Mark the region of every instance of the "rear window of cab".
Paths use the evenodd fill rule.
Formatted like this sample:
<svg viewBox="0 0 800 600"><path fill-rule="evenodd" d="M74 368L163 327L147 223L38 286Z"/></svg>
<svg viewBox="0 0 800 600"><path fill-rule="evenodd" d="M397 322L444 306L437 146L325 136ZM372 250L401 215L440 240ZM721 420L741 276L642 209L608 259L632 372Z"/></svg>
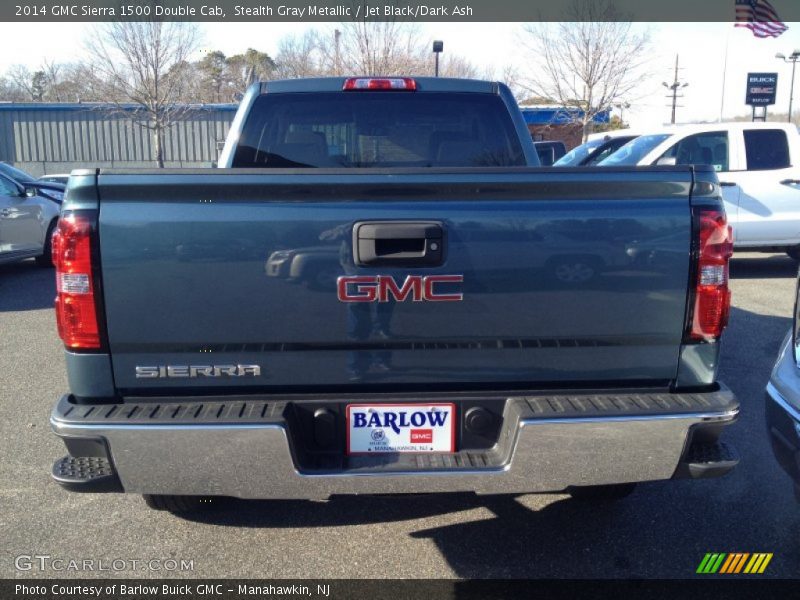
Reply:
<svg viewBox="0 0 800 600"><path fill-rule="evenodd" d="M454 166L472 167L489 166L524 166L526 162L511 116L503 100L495 94L463 93L359 92L284 93L263 94L256 99L247 118L232 161L232 167L256 168L419 167Z"/></svg>

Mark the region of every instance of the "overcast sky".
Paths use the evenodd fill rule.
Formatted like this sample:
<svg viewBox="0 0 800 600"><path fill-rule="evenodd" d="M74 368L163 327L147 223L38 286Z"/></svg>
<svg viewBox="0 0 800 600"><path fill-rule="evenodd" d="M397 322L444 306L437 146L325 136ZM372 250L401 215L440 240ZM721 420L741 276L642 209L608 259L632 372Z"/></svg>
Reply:
<svg viewBox="0 0 800 600"><path fill-rule="evenodd" d="M720 115L724 59L727 47L724 111L725 118L748 113L750 109L744 103L746 76L748 72L779 72L777 104L772 110L784 112L788 109L791 66L774 58L777 51L787 55L800 47L800 23L788 23L789 29L777 39L757 39L747 29L735 28L731 23L636 23L635 28L649 30L652 38L650 76L635 96L629 99L631 106L623 117L635 127L647 127L668 121L670 110L661 81L672 82L676 54L680 55L679 79L688 83L678 109L678 121L717 120ZM424 38L444 40L446 51L464 56L482 69L487 68L499 73L505 64L511 63L522 69L535 69L536 58L525 53L520 41L522 24L516 23L421 23L419 27ZM12 64L21 63L35 69L45 59L61 62L76 61L82 59L82 43L93 25L84 23L2 23L0 27L0 73ZM334 24L282 23L204 23L198 24L204 35L204 49L221 50L227 55L239 53L250 47L275 55L279 38L289 33L300 33L312 27L333 29ZM800 94L795 94L795 110L800 109Z"/></svg>

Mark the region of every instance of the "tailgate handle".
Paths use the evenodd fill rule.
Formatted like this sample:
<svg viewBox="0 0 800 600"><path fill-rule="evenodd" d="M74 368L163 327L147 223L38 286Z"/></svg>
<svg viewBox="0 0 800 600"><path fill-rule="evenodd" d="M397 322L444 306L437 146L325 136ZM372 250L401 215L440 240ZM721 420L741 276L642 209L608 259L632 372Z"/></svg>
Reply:
<svg viewBox="0 0 800 600"><path fill-rule="evenodd" d="M429 267L441 265L444 257L444 229L441 222L414 222L393 221L389 222L360 222L355 224L353 230L354 264L361 266L410 266Z"/></svg>

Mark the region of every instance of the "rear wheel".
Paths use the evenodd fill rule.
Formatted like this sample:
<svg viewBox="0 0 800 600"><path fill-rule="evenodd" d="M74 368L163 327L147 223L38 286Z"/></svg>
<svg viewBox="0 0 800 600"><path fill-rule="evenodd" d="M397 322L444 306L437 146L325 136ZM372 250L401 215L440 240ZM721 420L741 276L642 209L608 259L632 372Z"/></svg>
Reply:
<svg viewBox="0 0 800 600"><path fill-rule="evenodd" d="M228 503L229 499L225 497L205 496L165 495L144 495L143 497L146 504L149 508L177 513L188 512L194 512L219 509Z"/></svg>
<svg viewBox="0 0 800 600"><path fill-rule="evenodd" d="M49 226L46 234L44 243L43 254L35 258L37 266L45 268L53 267L52 256L52 239L57 224L57 220L53 220Z"/></svg>
<svg viewBox="0 0 800 600"><path fill-rule="evenodd" d="M592 486L581 486L568 488L568 492L574 499L582 501L599 503L610 502L623 499L628 496L635 490L636 483L626 483L624 484L619 484Z"/></svg>

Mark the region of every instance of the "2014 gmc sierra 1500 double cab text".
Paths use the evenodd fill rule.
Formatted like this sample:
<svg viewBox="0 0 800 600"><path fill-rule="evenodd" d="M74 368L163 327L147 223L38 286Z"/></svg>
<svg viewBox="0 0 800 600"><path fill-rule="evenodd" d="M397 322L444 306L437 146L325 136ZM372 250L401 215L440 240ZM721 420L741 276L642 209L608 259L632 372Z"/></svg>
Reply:
<svg viewBox="0 0 800 600"><path fill-rule="evenodd" d="M738 461L719 435L738 415L738 402L716 378L719 341L729 312L728 261L733 247L714 170L688 166L587 169L542 169L516 102L506 87L493 82L424 78L331 78L256 83L242 101L216 170L85 170L72 173L55 243L58 329L65 345L70 391L55 404L50 423L69 451L53 468L54 479L72 491L139 493L155 508L190 509L211 498L326 498L333 494L473 491L482 494L568 491L576 496L610 498L628 494L636 481L723 475ZM317 271L304 285L292 280L290 264L301 256ZM630 250L647 247L647 262Z"/></svg>

